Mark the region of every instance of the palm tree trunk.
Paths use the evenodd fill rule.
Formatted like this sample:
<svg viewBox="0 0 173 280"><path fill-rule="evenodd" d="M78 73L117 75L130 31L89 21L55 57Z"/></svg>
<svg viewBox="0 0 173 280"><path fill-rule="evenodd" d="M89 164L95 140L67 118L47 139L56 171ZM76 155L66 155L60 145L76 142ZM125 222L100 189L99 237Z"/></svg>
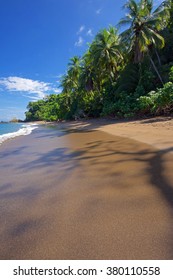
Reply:
<svg viewBox="0 0 173 280"><path fill-rule="evenodd" d="M160 81L161 81L162 85L164 84L161 76L154 62L149 54L148 54L150 61L154 69L158 76Z"/></svg>
<svg viewBox="0 0 173 280"><path fill-rule="evenodd" d="M141 83L142 77L142 66L140 61L139 66L139 78L138 85L142 84Z"/></svg>
<svg viewBox="0 0 173 280"><path fill-rule="evenodd" d="M155 48L155 52L160 66L161 66L161 61L158 53L156 49Z"/></svg>

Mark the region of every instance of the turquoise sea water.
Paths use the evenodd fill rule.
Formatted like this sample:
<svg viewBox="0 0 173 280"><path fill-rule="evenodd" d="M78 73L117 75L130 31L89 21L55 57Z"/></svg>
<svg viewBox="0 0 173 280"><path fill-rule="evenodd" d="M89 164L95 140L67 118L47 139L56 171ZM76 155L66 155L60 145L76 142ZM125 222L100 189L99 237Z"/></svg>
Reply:
<svg viewBox="0 0 173 280"><path fill-rule="evenodd" d="M1 135L14 132L18 131L22 126L24 124L20 123L0 123L0 135Z"/></svg>
<svg viewBox="0 0 173 280"><path fill-rule="evenodd" d="M12 138L22 135L27 135L31 133L33 129L37 128L37 125L26 124L22 123L0 123L0 144L9 139Z"/></svg>

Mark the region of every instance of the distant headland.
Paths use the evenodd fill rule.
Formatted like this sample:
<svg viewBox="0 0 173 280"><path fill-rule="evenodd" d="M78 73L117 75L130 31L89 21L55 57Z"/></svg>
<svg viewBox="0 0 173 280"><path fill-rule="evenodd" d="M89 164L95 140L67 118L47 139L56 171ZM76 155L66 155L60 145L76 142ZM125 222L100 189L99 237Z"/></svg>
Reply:
<svg viewBox="0 0 173 280"><path fill-rule="evenodd" d="M25 122L23 120L15 118L14 118L9 121L0 121L0 123L18 123Z"/></svg>

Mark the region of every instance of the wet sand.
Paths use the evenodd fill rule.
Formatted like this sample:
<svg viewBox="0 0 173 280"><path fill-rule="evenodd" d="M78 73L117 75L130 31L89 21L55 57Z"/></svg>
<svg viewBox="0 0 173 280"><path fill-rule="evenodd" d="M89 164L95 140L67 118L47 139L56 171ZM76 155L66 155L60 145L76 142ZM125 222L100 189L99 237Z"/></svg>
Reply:
<svg viewBox="0 0 173 280"><path fill-rule="evenodd" d="M49 128L41 126L28 136L22 136L4 143L0 148L0 259L173 259L173 157L170 145L159 150L153 146L128 138L113 135L100 131L102 125L87 125L87 129L76 130L76 125L81 128L78 122L59 126L63 131L53 127Z"/></svg>

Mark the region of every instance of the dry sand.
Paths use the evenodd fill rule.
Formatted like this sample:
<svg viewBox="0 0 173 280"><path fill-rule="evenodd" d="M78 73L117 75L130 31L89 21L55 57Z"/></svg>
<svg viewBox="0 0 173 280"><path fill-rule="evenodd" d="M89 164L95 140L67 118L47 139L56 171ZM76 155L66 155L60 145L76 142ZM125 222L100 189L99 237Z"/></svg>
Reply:
<svg viewBox="0 0 173 280"><path fill-rule="evenodd" d="M173 148L173 118L169 117L159 117L155 118L141 120L131 121L124 121L110 120L100 119L87 121L77 122L61 123L57 125L63 128L70 127L71 129L88 130L97 130L112 134L112 135L119 136L136 140L153 146L161 150Z"/></svg>
<svg viewBox="0 0 173 280"><path fill-rule="evenodd" d="M0 148L0 207L1 211L0 222L0 259L173 259L173 189L172 120L157 119L148 121L109 123L103 120L97 121L62 123L55 127L49 127L41 126L30 135L21 137L5 142Z"/></svg>

